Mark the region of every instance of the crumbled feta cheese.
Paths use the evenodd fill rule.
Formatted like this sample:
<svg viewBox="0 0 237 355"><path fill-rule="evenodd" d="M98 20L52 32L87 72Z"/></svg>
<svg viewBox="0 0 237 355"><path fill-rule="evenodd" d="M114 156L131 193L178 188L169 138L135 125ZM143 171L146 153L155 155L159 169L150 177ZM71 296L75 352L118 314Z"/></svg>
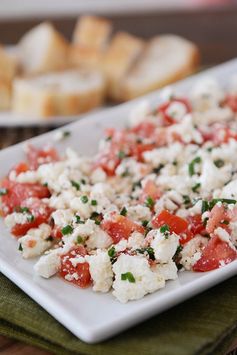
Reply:
<svg viewBox="0 0 237 355"><path fill-rule="evenodd" d="M102 250L98 249L96 254L94 255L86 256L86 260L89 264L89 266L91 277L93 281L93 290L99 292L108 292L110 289L112 285L113 281L113 274L110 259L107 252Z"/></svg>
<svg viewBox="0 0 237 355"><path fill-rule="evenodd" d="M152 231L148 233L147 237L148 239L151 235L153 239L150 244L150 246L154 249L155 259L161 263L167 263L171 260L175 253L179 244L179 237L175 234L173 233L166 235L160 232L160 230L152 230Z"/></svg>
<svg viewBox="0 0 237 355"><path fill-rule="evenodd" d="M207 244L208 243L208 239L204 237L200 236L196 236L196 237L187 242L184 246L183 249L180 254L181 254L181 258L180 263L184 266L186 270L191 270L193 265L200 259L202 250Z"/></svg>
<svg viewBox="0 0 237 355"><path fill-rule="evenodd" d="M50 251L48 254L41 256L37 263L34 266L34 270L36 273L38 275L45 278L49 278L57 273L59 270L61 263L60 255L58 253L58 249Z"/></svg>
<svg viewBox="0 0 237 355"><path fill-rule="evenodd" d="M33 228L28 231L26 235L18 239L22 249L22 256L27 259L30 258L40 255L46 250L50 248L52 242L46 239L50 236L51 230L50 226L46 224L42 224L37 228Z"/></svg>
<svg viewBox="0 0 237 355"><path fill-rule="evenodd" d="M115 279L113 283L113 294L120 302L125 303L130 300L135 300L144 297L147 293L151 293L165 286L165 281L163 276L156 272L153 272L149 266L148 260L144 257L121 254L113 265L113 271L115 275ZM135 282L129 282L129 280L122 280L120 276L127 273L131 273L135 280Z"/></svg>
<svg viewBox="0 0 237 355"><path fill-rule="evenodd" d="M164 264L157 264L155 268L156 271L163 276L165 280L173 280L177 279L178 275L177 274L177 270L178 272L176 265L174 261L170 260L168 263Z"/></svg>

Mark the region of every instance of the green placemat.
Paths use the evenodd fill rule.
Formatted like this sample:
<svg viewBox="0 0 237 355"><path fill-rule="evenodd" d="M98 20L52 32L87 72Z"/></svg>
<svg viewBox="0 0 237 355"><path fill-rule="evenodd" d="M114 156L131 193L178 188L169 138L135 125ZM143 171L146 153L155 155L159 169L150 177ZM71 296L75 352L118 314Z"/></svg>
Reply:
<svg viewBox="0 0 237 355"><path fill-rule="evenodd" d="M237 336L237 277L232 278L217 286L137 326L111 339L97 345L89 345L82 342L75 337L18 288L2 275L0 275L0 334L18 339L30 344L38 346L58 354L109 355L132 355L136 354L149 355L173 355L208 354L224 354Z"/></svg>

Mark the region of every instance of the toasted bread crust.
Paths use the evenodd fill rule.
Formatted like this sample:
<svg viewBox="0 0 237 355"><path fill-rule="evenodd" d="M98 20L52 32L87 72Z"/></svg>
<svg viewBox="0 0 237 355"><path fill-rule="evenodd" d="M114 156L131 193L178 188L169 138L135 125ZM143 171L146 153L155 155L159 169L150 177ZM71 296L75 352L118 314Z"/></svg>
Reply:
<svg viewBox="0 0 237 355"><path fill-rule="evenodd" d="M99 50L103 50L109 38L110 34L112 30L112 26L111 22L103 18L94 16L81 16L78 21L75 28L73 35L73 43L81 45L85 47L93 48Z"/></svg>

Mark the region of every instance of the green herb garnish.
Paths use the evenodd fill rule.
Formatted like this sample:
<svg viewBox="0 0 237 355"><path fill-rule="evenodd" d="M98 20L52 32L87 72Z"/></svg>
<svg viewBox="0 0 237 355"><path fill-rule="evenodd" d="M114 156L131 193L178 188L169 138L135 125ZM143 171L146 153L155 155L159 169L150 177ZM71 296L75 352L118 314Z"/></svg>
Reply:
<svg viewBox="0 0 237 355"><path fill-rule="evenodd" d="M162 164L160 164L160 165L152 170L153 173L158 174L159 174L162 169L163 167L164 169L164 165Z"/></svg>
<svg viewBox="0 0 237 355"><path fill-rule="evenodd" d="M118 158L121 160L126 157L126 153L123 151L119 151L118 154Z"/></svg>
<svg viewBox="0 0 237 355"><path fill-rule="evenodd" d="M30 212L29 208L25 207L20 207L19 210L19 212L23 213L27 213Z"/></svg>
<svg viewBox="0 0 237 355"><path fill-rule="evenodd" d="M70 136L71 134L71 132L69 131L63 131L62 135L63 133L63 138L66 138Z"/></svg>
<svg viewBox="0 0 237 355"><path fill-rule="evenodd" d="M202 205L201 210L202 214L207 211L209 210L209 205L208 201L204 200L202 200Z"/></svg>
<svg viewBox="0 0 237 355"><path fill-rule="evenodd" d="M123 207L121 211L120 210L120 215L125 216L127 215L127 211L126 207Z"/></svg>
<svg viewBox="0 0 237 355"><path fill-rule="evenodd" d="M33 222L35 218L34 215L30 214L27 216L27 221L29 222Z"/></svg>
<svg viewBox="0 0 237 355"><path fill-rule="evenodd" d="M141 254L147 253L149 257L149 259L154 260L155 260L155 258L154 249L152 247L148 247L146 248L142 248L136 249L137 252Z"/></svg>
<svg viewBox="0 0 237 355"><path fill-rule="evenodd" d="M72 186L76 188L76 190L80 190L80 184L77 182L73 180L71 182Z"/></svg>
<svg viewBox="0 0 237 355"><path fill-rule="evenodd" d="M148 196L145 201L145 205L150 208L153 208L155 203L153 199L149 196Z"/></svg>
<svg viewBox="0 0 237 355"><path fill-rule="evenodd" d="M148 227L147 226L149 222L148 220L143 220L142 222L142 226L144 227Z"/></svg>
<svg viewBox="0 0 237 355"><path fill-rule="evenodd" d="M132 273L130 272L126 272L128 273L121 274L121 280L125 281L127 280L131 283L135 283L136 281Z"/></svg>
<svg viewBox="0 0 237 355"><path fill-rule="evenodd" d="M61 229L62 234L64 235L71 234L73 231L73 229L71 225L67 225Z"/></svg>
<svg viewBox="0 0 237 355"><path fill-rule="evenodd" d="M218 159L214 161L215 166L219 168L223 167L225 163L222 159Z"/></svg>
<svg viewBox="0 0 237 355"><path fill-rule="evenodd" d="M86 180L82 178L81 180L80 180L83 185L87 184L86 183Z"/></svg>
<svg viewBox="0 0 237 355"><path fill-rule="evenodd" d="M100 225L102 219L102 215L96 212L93 212L90 217L90 219L94 220L95 222L95 224Z"/></svg>
<svg viewBox="0 0 237 355"><path fill-rule="evenodd" d="M86 204L88 202L88 198L85 194L84 196L81 196L81 199L82 203Z"/></svg>
<svg viewBox="0 0 237 355"><path fill-rule="evenodd" d="M166 224L165 224L160 227L160 231L163 235L164 234L170 231L170 227Z"/></svg>
<svg viewBox="0 0 237 355"><path fill-rule="evenodd" d="M4 188L0 188L0 196L6 195L8 193L8 189Z"/></svg>
<svg viewBox="0 0 237 355"><path fill-rule="evenodd" d="M23 251L22 244L20 242L18 249L19 251Z"/></svg>
<svg viewBox="0 0 237 355"><path fill-rule="evenodd" d="M201 162L201 157L197 157L195 158L194 158L188 166L189 175L192 176L195 174L195 165Z"/></svg>
<svg viewBox="0 0 237 355"><path fill-rule="evenodd" d="M192 191L195 192L197 192L201 186L201 185L202 184L198 183L196 184L192 187Z"/></svg>
<svg viewBox="0 0 237 355"><path fill-rule="evenodd" d="M97 200L91 200L91 205L93 206L97 206Z"/></svg>
<svg viewBox="0 0 237 355"><path fill-rule="evenodd" d="M78 236L76 240L77 244L79 244L83 243L83 238L80 236Z"/></svg>
<svg viewBox="0 0 237 355"><path fill-rule="evenodd" d="M187 195L183 195L183 203L186 205L190 205L191 204L191 200L189 196Z"/></svg>
<svg viewBox="0 0 237 355"><path fill-rule="evenodd" d="M116 254L115 247L111 247L108 251L108 254L110 258L113 258L115 255Z"/></svg>

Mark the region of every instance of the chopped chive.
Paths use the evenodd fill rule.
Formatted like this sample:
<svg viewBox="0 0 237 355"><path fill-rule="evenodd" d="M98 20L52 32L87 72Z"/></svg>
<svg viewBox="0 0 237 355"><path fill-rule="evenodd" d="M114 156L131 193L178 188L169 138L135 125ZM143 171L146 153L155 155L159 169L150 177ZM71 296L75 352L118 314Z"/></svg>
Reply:
<svg viewBox="0 0 237 355"><path fill-rule="evenodd" d="M77 244L79 244L83 243L83 238L80 236L78 236L76 240Z"/></svg>
<svg viewBox="0 0 237 355"><path fill-rule="evenodd" d="M159 174L162 169L163 167L164 169L164 165L162 164L160 164L160 165L152 170L154 172L152 173Z"/></svg>
<svg viewBox="0 0 237 355"><path fill-rule="evenodd" d="M229 224L229 221L227 220L225 220L220 223L227 225Z"/></svg>
<svg viewBox="0 0 237 355"><path fill-rule="evenodd" d="M47 239L46 237L46 241L53 241L54 238L51 236L50 235Z"/></svg>
<svg viewBox="0 0 237 355"><path fill-rule="evenodd" d="M162 234L166 233L170 231L170 227L166 224L165 224L160 227L160 231Z"/></svg>
<svg viewBox="0 0 237 355"><path fill-rule="evenodd" d="M215 166L219 168L223 167L225 163L222 159L218 159L214 161Z"/></svg>
<svg viewBox="0 0 237 355"><path fill-rule="evenodd" d="M71 132L69 131L64 131L62 132L63 138L66 138L70 136L71 134Z"/></svg>
<svg viewBox="0 0 237 355"><path fill-rule="evenodd" d="M48 183L46 181L43 185L44 187L48 187Z"/></svg>
<svg viewBox="0 0 237 355"><path fill-rule="evenodd" d="M210 147L206 149L208 150L206 151L211 152L213 149L213 147Z"/></svg>
<svg viewBox="0 0 237 355"><path fill-rule="evenodd" d="M4 188L0 188L0 196L6 195L8 193L8 189Z"/></svg>
<svg viewBox="0 0 237 355"><path fill-rule="evenodd" d="M142 222L142 226L144 227L148 227L147 226L149 222L148 220L143 220Z"/></svg>
<svg viewBox="0 0 237 355"><path fill-rule="evenodd" d="M177 160L174 160L172 164L175 166L177 166L178 163Z"/></svg>
<svg viewBox="0 0 237 355"><path fill-rule="evenodd" d="M201 157L198 157L194 158L188 166L189 175L192 176L195 174L195 166L196 164L201 162Z"/></svg>
<svg viewBox="0 0 237 355"><path fill-rule="evenodd" d="M81 196L81 199L82 203L86 204L88 202L88 198L85 194L84 196Z"/></svg>
<svg viewBox="0 0 237 355"><path fill-rule="evenodd" d="M127 215L127 211L126 207L123 207L121 211L120 210L120 215L125 216Z"/></svg>
<svg viewBox="0 0 237 355"><path fill-rule="evenodd" d="M125 170L121 175L121 177L128 177L130 174L129 170L126 168Z"/></svg>
<svg viewBox="0 0 237 355"><path fill-rule="evenodd" d="M209 206L208 201L204 200L202 200L202 205L201 210L202 214L205 212L209 210Z"/></svg>
<svg viewBox="0 0 237 355"><path fill-rule="evenodd" d="M122 160L122 159L126 157L126 153L123 151L119 151L118 154L118 158Z"/></svg>
<svg viewBox="0 0 237 355"><path fill-rule="evenodd" d="M112 138L112 136L109 136L105 138L106 141L110 141Z"/></svg>
<svg viewBox="0 0 237 355"><path fill-rule="evenodd" d="M91 200L91 205L93 206L97 206L97 200Z"/></svg>
<svg viewBox="0 0 237 355"><path fill-rule="evenodd" d="M132 191L136 191L135 190L137 187L140 188L141 188L141 180L138 181L133 183L132 186Z"/></svg>
<svg viewBox="0 0 237 355"><path fill-rule="evenodd" d="M150 208L153 208L155 203L153 199L149 196L148 196L145 201L145 205Z"/></svg>
<svg viewBox="0 0 237 355"><path fill-rule="evenodd" d="M201 186L201 185L202 184L198 183L196 184L192 187L192 191L195 192L197 192Z"/></svg>
<svg viewBox="0 0 237 355"><path fill-rule="evenodd" d="M210 210L219 202L227 204L236 204L237 202L235 199L229 199L221 198L217 198L212 200L209 202L209 208Z"/></svg>
<svg viewBox="0 0 237 355"><path fill-rule="evenodd" d="M151 247L146 247L148 248L144 248L136 249L137 252L141 254L147 253L149 257L149 259L154 260L155 260L155 258L154 249Z"/></svg>
<svg viewBox="0 0 237 355"><path fill-rule="evenodd" d="M90 217L90 219L94 220L96 225L100 225L102 219L102 215L96 212L93 212Z"/></svg>
<svg viewBox="0 0 237 355"><path fill-rule="evenodd" d="M76 223L80 223L81 221L81 219L79 215L75 215L76 221Z"/></svg>
<svg viewBox="0 0 237 355"><path fill-rule="evenodd" d="M77 182L73 180L71 182L72 186L76 188L76 190L80 190L80 184Z"/></svg>
<svg viewBox="0 0 237 355"><path fill-rule="evenodd" d="M86 184L86 180L85 179L81 179L81 182L84 186Z"/></svg>
<svg viewBox="0 0 237 355"><path fill-rule="evenodd" d="M73 229L71 225L67 225L61 229L62 234L64 235L71 234L73 231Z"/></svg>
<svg viewBox="0 0 237 355"><path fill-rule="evenodd" d="M20 242L18 249L19 251L23 251L22 244Z"/></svg>
<svg viewBox="0 0 237 355"><path fill-rule="evenodd" d="M108 251L108 254L110 258L113 258L115 255L116 254L115 247L111 247Z"/></svg>
<svg viewBox="0 0 237 355"><path fill-rule="evenodd" d="M29 222L33 222L35 218L34 215L30 214L31 215L27 216L27 221Z"/></svg>
<svg viewBox="0 0 237 355"><path fill-rule="evenodd" d="M20 207L19 211L22 213L25 213L30 212L29 208L25 207Z"/></svg>
<svg viewBox="0 0 237 355"><path fill-rule="evenodd" d="M187 205L191 204L191 200L189 196L187 195L183 195L183 201L185 205Z"/></svg>
<svg viewBox="0 0 237 355"><path fill-rule="evenodd" d="M125 281L127 280L131 283L135 283L136 281L132 273L130 272L125 273L121 274L121 280Z"/></svg>

